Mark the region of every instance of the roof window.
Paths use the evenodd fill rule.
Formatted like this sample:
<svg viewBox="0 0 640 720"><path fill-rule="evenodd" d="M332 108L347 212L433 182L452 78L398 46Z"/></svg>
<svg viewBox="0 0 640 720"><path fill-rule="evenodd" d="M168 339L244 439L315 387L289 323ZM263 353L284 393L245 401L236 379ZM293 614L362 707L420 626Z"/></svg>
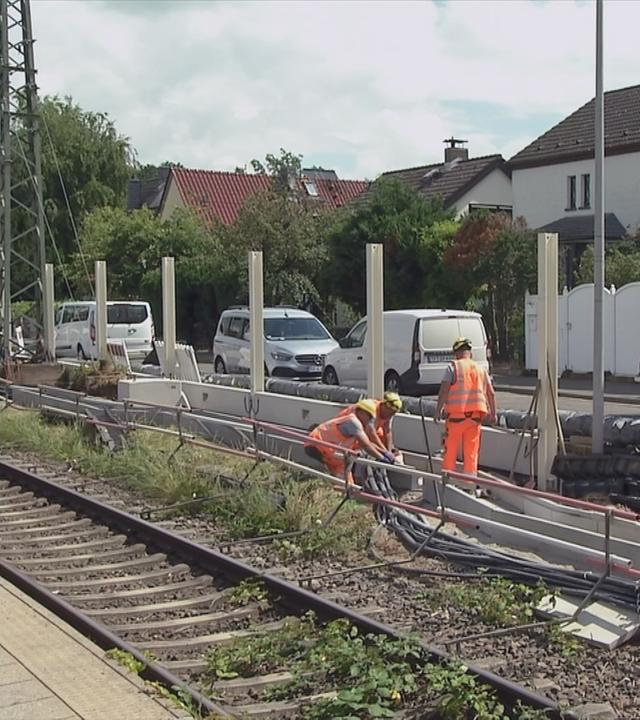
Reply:
<svg viewBox="0 0 640 720"><path fill-rule="evenodd" d="M304 181L303 183L308 195L314 197L318 197L319 195L316 185L310 181Z"/></svg>

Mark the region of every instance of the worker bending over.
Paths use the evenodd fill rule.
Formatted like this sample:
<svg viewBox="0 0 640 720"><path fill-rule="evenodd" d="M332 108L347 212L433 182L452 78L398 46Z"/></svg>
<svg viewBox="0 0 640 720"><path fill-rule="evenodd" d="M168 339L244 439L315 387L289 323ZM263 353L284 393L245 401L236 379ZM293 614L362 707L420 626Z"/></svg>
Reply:
<svg viewBox="0 0 640 720"><path fill-rule="evenodd" d="M365 431L372 444L382 452L387 451L393 453L396 457L400 454L395 448L393 443L392 428L392 422L394 415L402 409L402 402L400 397L397 393L388 391L384 393L383 400L372 399L369 401L375 404L376 411L373 423L368 423L365 427ZM351 405L344 409L339 416L344 416L355 411L356 405Z"/></svg>
<svg viewBox="0 0 640 720"><path fill-rule="evenodd" d="M437 402L435 420L446 418L444 437L444 450L442 470L455 470L459 448L462 444L464 473L477 475L481 433L481 422L488 415L490 424L496 421L495 393L487 372L471 358L472 343L466 338L460 337L453 343L454 361L447 369L441 384Z"/></svg>
<svg viewBox="0 0 640 720"><path fill-rule="evenodd" d="M344 478L345 474L345 455L344 450L356 452L363 450L377 460L393 464L395 459L393 454L374 445L368 436L373 431L377 407L373 400L363 399L351 408L351 412L340 415L319 425L310 432L304 446L305 451L308 456L322 463L331 474L337 477ZM330 447L312 441L316 440L339 447ZM346 482L354 482L350 472Z"/></svg>

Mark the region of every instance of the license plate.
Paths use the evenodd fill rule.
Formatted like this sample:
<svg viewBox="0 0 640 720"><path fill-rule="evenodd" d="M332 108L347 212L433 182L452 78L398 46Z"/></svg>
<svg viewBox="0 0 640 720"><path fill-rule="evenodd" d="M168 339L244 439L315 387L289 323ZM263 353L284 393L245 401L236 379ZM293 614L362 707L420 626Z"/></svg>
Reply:
<svg viewBox="0 0 640 720"><path fill-rule="evenodd" d="M427 359L429 363L442 363L449 362L453 360L453 354L449 353L427 353Z"/></svg>

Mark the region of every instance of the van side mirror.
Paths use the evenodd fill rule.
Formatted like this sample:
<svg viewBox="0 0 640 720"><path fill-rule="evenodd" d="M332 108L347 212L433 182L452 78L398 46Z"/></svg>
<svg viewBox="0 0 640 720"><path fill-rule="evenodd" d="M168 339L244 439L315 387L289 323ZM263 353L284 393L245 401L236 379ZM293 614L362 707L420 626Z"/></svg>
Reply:
<svg viewBox="0 0 640 720"><path fill-rule="evenodd" d="M347 337L343 337L338 340L339 346L342 348L346 348L350 347L350 339Z"/></svg>

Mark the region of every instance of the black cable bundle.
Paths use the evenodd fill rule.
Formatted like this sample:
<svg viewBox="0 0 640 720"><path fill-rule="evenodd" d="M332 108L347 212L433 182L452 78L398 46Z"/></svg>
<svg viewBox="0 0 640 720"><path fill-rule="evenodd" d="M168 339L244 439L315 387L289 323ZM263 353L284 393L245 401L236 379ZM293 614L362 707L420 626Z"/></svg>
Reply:
<svg viewBox="0 0 640 720"><path fill-rule="evenodd" d="M541 582L551 588L579 598L586 597L600 578L596 573L561 568L494 550L439 530L427 544L422 546L434 529L421 517L389 506L377 505L374 511L379 522L391 529L405 546L414 551L423 546L421 552L426 555L456 564L475 568L478 577L489 577L502 576L521 583L536 585ZM607 577L600 585L592 598L631 608L636 612L640 612L640 583L616 577ZM391 487L385 470L366 466L366 476L363 487L372 494L389 499L397 499L397 495ZM432 574L428 571L416 570L417 573ZM461 573L459 577L470 577Z"/></svg>

